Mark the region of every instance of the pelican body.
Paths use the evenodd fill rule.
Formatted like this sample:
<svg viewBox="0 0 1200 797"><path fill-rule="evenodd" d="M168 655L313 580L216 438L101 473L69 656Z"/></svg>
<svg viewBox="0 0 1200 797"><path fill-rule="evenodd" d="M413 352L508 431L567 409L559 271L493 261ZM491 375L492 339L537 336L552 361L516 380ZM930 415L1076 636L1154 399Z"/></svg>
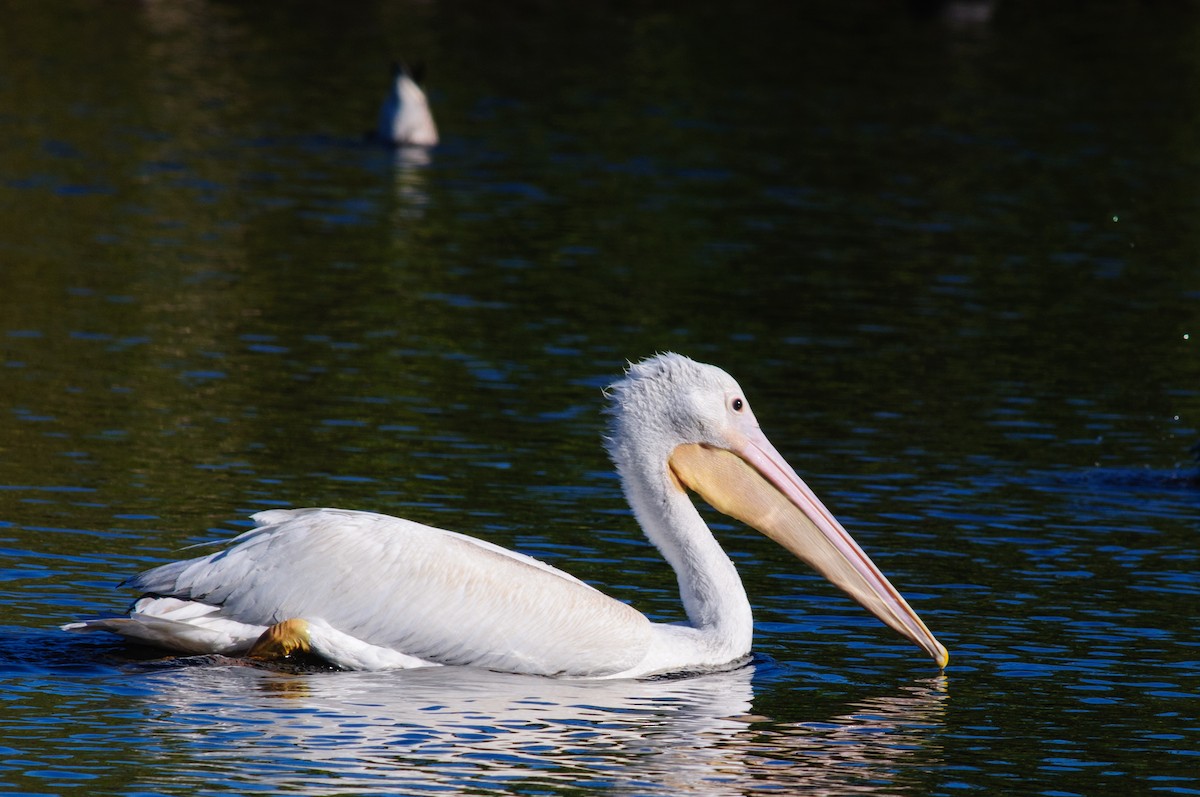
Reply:
<svg viewBox="0 0 1200 797"><path fill-rule="evenodd" d="M336 509L269 510L252 516L257 525L215 553L154 568L125 582L140 594L127 616L64 625L67 630L104 630L175 651L275 658L305 650L347 670L456 665L547 676L582 678L633 678L673 672L715 670L738 666L752 649L751 606L736 570L700 516L688 493L693 491L717 509L752 526L807 563L944 667L949 655L909 605L764 436L738 384L722 370L675 354L661 354L634 365L609 389L611 425L607 445L629 503L644 532L675 571L687 622L675 624L654 623L630 606L541 561L476 538L385 515Z"/></svg>
<svg viewBox="0 0 1200 797"><path fill-rule="evenodd" d="M393 82L380 110L377 134L379 140L397 146L433 147L439 143L438 131L425 94L418 84L416 75L398 63L393 65Z"/></svg>

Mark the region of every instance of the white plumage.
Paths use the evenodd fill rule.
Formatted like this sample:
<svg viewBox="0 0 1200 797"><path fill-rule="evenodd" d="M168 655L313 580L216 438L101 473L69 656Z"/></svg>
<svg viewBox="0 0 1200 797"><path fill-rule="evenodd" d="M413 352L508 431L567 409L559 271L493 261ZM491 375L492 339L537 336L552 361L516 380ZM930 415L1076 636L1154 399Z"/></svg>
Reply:
<svg viewBox="0 0 1200 797"><path fill-rule="evenodd" d="M393 66L393 79L388 93L380 109L377 133L380 140L398 146L408 145L422 147L433 147L439 143L438 131L426 96L414 76L399 63Z"/></svg>
<svg viewBox="0 0 1200 797"><path fill-rule="evenodd" d="M127 616L64 625L68 630L104 630L179 651L236 654L279 650L263 641L278 634L296 646L350 669L373 669L438 665L466 665L502 671L566 677L636 677L671 671L717 669L736 665L749 653L753 626L750 605L735 569L695 509L685 490L697 491L719 509L754 526L809 563L892 627L922 647L943 667L948 655L912 610L765 439L736 382L720 369L667 353L631 366L625 378L610 389L612 422L609 448L629 501L646 534L676 571L688 624L655 624L631 607L538 560L474 538L385 515L335 509L270 510L253 516L258 526L211 555L164 565L132 578L127 585L143 594Z"/></svg>

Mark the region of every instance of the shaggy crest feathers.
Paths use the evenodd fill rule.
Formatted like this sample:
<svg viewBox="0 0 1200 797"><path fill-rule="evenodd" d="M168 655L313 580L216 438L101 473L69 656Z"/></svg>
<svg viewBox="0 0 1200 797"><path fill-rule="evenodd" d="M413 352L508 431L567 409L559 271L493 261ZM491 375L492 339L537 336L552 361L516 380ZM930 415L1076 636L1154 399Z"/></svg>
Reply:
<svg viewBox="0 0 1200 797"><path fill-rule="evenodd" d="M736 389L736 382L719 368L697 362L685 356L671 352L664 352L629 365L623 378L608 387L604 393L610 401L604 412L610 417L609 432L604 438L605 446L617 467L627 460L630 453L627 449L646 437L659 436L658 432L693 433L698 416L693 396L711 391L715 388ZM638 434L623 434L621 430L637 430ZM668 395L675 400L664 400ZM617 440L625 440L621 446Z"/></svg>

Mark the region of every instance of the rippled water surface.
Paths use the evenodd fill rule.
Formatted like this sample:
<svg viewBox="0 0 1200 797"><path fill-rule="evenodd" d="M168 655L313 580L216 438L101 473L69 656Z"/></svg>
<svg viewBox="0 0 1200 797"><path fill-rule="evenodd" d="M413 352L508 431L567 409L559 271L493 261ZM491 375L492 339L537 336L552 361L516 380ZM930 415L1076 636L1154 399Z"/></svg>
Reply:
<svg viewBox="0 0 1200 797"><path fill-rule="evenodd" d="M0 632L0 794L450 793L687 795L784 793L987 794L1200 793L1200 430L1200 149L1200 13L1190 4L895 3L723 4L446 4L0 3ZM120 579L247 526L246 515L271 506L332 505L382 511L468 532L550 561L665 622L681 618L674 577L636 530L601 448L603 391L625 362L669 349L723 366L742 382L768 435L900 588L953 655L941 676L925 657L757 534L714 514L710 519L746 581L758 623L753 664L732 673L662 681L573 683L461 670L357 673L266 670L226 659L164 660L98 636L65 635L60 623L124 609ZM394 54L425 61L444 143L432 153L389 152L364 143Z"/></svg>

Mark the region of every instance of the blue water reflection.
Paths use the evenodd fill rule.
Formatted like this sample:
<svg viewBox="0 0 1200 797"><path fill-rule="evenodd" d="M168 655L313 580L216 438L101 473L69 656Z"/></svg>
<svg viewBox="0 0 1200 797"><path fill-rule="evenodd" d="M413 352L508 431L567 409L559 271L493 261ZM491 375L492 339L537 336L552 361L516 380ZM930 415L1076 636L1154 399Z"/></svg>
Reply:
<svg viewBox="0 0 1200 797"><path fill-rule="evenodd" d="M240 667L175 667L141 675L134 693L123 695L138 742L141 771L129 785L131 791L181 793L216 781L223 789L305 793L423 793L429 791L535 794L543 790L584 789L646 794L743 794L757 788L804 788L833 793L876 792L910 781L916 769L937 764L942 754L936 741L944 712L945 690L939 679L900 689L896 695L864 699L847 714L778 725L752 714L754 667L708 676L662 681L566 682L465 670L381 674L329 673L294 676ZM63 753L94 738L86 731L64 740ZM40 772L53 785L53 774Z"/></svg>

